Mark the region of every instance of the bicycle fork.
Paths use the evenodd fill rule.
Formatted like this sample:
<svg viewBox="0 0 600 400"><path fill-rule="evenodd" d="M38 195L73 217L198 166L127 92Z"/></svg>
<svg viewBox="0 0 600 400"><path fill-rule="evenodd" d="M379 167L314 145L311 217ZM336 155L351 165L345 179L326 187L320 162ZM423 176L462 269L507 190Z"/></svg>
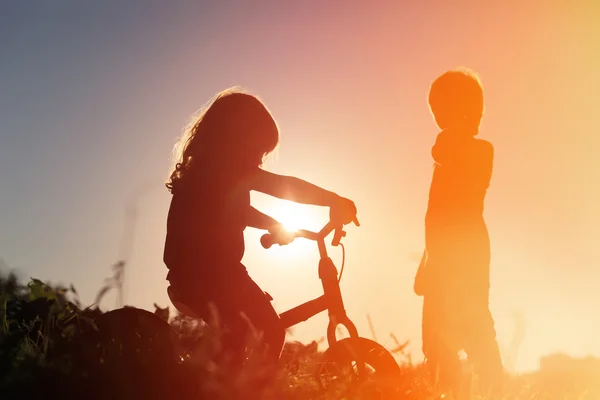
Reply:
<svg viewBox="0 0 600 400"><path fill-rule="evenodd" d="M352 338L358 337L358 333L356 328L352 321L348 318L344 305L338 278L338 271L331 259L327 257L320 260L318 269L324 292L324 297L328 308L329 318L329 323L327 329L327 340L330 347L337 342L336 332L338 325L343 325L348 331Z"/></svg>

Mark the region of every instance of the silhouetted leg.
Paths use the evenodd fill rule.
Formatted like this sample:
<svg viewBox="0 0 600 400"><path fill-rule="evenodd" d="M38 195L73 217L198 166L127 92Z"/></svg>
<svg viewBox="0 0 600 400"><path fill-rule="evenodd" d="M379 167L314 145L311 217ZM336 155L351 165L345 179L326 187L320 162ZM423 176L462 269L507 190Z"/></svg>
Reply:
<svg viewBox="0 0 600 400"><path fill-rule="evenodd" d="M230 363L241 365L245 359L248 340L254 332L252 328L262 337L261 343L267 346L267 360L274 363L278 360L284 345L285 331L276 312L273 308L267 296L249 276L238 268L229 273L226 281L211 282L211 285L181 280L171 283L182 296L183 302L189 307L213 329L223 334L221 338L224 350ZM211 302L215 309L208 307ZM213 310L217 314L215 320Z"/></svg>
<svg viewBox="0 0 600 400"><path fill-rule="evenodd" d="M187 305L193 310L195 314L205 322L217 336L217 343L220 347L220 351L216 352L214 361L219 364L226 363L230 369L235 369L242 366L245 355L245 348L250 332L247 323L240 316L240 311L235 309L234 304L221 297L216 297L212 296L206 300L201 294L193 297L195 301L188 301Z"/></svg>
<svg viewBox="0 0 600 400"><path fill-rule="evenodd" d="M258 335L262 337L261 343L266 346L267 356L268 361L274 363L278 360L283 349L285 340L285 330L282 325L279 316L273 307L270 300L265 293L252 279L248 278L248 282L242 292L243 303L241 309Z"/></svg>
<svg viewBox="0 0 600 400"><path fill-rule="evenodd" d="M458 393L460 388L461 374L461 365L458 354L458 349L454 346L452 337L455 333L449 331L453 329L443 323L449 319L444 314L444 306L441 300L432 296L424 297L423 310L422 332L423 348L423 352L425 356L428 370L433 383L443 392L449 392Z"/></svg>
<svg viewBox="0 0 600 400"><path fill-rule="evenodd" d="M246 352L246 347L250 334L247 324L243 319L239 317L239 313L234 310L221 314L222 330L221 342L222 346L222 351L218 360L226 362L231 369L240 368L245 360Z"/></svg>
<svg viewBox="0 0 600 400"><path fill-rule="evenodd" d="M461 364L457 353L445 346L440 339L434 343L430 343L426 361L429 372L433 382L443 392L447 392L458 393L460 389L461 375Z"/></svg>
<svg viewBox="0 0 600 400"><path fill-rule="evenodd" d="M481 389L485 391L495 391L500 389L503 382L503 368L500 354L496 338L496 333L492 316L487 304L482 304L477 313L470 321L465 350L479 380Z"/></svg>
<svg viewBox="0 0 600 400"><path fill-rule="evenodd" d="M218 281L209 286L204 284L204 281L196 281L192 279L179 279L171 281L171 285L178 294L181 300L193 313L207 324L217 336L218 343L222 349L215 354L215 362L220 363L226 362L231 369L242 365L245 357L245 348L250 332L248 324L241 316L241 302L233 293L239 293L239 286L243 287L246 280L244 274L231 275L228 282Z"/></svg>
<svg viewBox="0 0 600 400"><path fill-rule="evenodd" d="M245 277L234 284L229 298L224 299L219 295L220 300L215 302L226 332L223 338L223 346L230 354L233 363L241 365L245 359L247 345L259 347L253 351L265 349L266 362L274 363L278 360L284 345L285 331L282 326L278 315L267 296L250 277Z"/></svg>

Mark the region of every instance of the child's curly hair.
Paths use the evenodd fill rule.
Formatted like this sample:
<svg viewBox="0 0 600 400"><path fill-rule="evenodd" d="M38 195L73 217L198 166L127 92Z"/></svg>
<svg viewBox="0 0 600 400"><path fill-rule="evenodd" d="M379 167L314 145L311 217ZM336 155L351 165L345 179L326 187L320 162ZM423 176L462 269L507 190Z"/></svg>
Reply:
<svg viewBox="0 0 600 400"><path fill-rule="evenodd" d="M221 92L195 115L174 148L174 166L166 185L170 192L174 193L176 189L200 163L204 166L216 169L225 168L240 168L244 169L260 166L267 155L277 148L279 140L279 132L276 122L267 108L256 96L244 92L238 88L231 88Z"/></svg>
<svg viewBox="0 0 600 400"><path fill-rule="evenodd" d="M484 112L483 88L479 79L475 72L467 68L462 67L447 71L439 77L431 84L428 101L431 112L434 117L439 128L443 130L450 128L463 128L469 130L476 135Z"/></svg>

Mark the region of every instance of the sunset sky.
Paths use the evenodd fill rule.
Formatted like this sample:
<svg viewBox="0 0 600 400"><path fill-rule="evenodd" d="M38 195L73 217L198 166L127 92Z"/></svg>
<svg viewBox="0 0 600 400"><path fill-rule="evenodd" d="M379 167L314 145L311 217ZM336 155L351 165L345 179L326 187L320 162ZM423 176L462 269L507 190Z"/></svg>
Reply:
<svg viewBox="0 0 600 400"><path fill-rule="evenodd" d="M275 172L298 176L356 201L361 227L347 227L346 264L342 284L347 309L363 336L370 336L366 315L370 314L380 342L392 346L390 331L401 340L411 340L410 350L419 361L421 298L412 293L413 278L424 243L423 221L433 163L429 151L438 132L427 107L427 89L432 80L447 69L463 65L476 70L485 88L486 110L480 136L494 143L496 159L485 211L492 242L492 280L491 303L501 347L509 346L514 327L513 312L523 313L527 326L516 369L536 369L539 356L556 352L600 356L600 159L597 155L600 144L600 2L559 1L456 2L346 1L262 2L238 1L132 1L86 2L65 0L52 2L2 2L0 12L0 257L24 279L31 276L77 286L84 303L90 303L118 257L127 201L136 194L139 215L133 252L126 271L126 303L145 308L168 304L162 252L170 196L163 184L170 171L170 152L188 117L220 90L238 84L259 95L272 111L282 131L280 149L266 167ZM261 232L248 229L245 263L254 279L274 297L278 312L320 295L316 246L300 241L284 248L263 249L258 242ZM259 209L284 221L300 216L306 228L317 229L327 221L327 210L290 204L253 193L253 203ZM307 341L325 336L326 314L297 327L289 339ZM341 263L341 249L332 248L332 259ZM114 307L114 295L102 302L104 308Z"/></svg>

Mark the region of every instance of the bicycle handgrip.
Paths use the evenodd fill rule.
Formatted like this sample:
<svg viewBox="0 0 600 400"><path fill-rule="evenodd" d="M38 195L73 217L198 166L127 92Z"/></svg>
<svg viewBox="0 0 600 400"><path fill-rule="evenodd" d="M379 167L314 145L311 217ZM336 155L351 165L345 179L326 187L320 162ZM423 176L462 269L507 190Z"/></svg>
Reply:
<svg viewBox="0 0 600 400"><path fill-rule="evenodd" d="M267 234L262 235L260 239L260 242L263 247L263 248L268 249L274 244L276 243L274 236L271 234L267 233Z"/></svg>
<svg viewBox="0 0 600 400"><path fill-rule="evenodd" d="M341 228L339 228L335 230L334 236L332 242L332 246L337 246L339 245L342 238L346 236L346 232Z"/></svg>

